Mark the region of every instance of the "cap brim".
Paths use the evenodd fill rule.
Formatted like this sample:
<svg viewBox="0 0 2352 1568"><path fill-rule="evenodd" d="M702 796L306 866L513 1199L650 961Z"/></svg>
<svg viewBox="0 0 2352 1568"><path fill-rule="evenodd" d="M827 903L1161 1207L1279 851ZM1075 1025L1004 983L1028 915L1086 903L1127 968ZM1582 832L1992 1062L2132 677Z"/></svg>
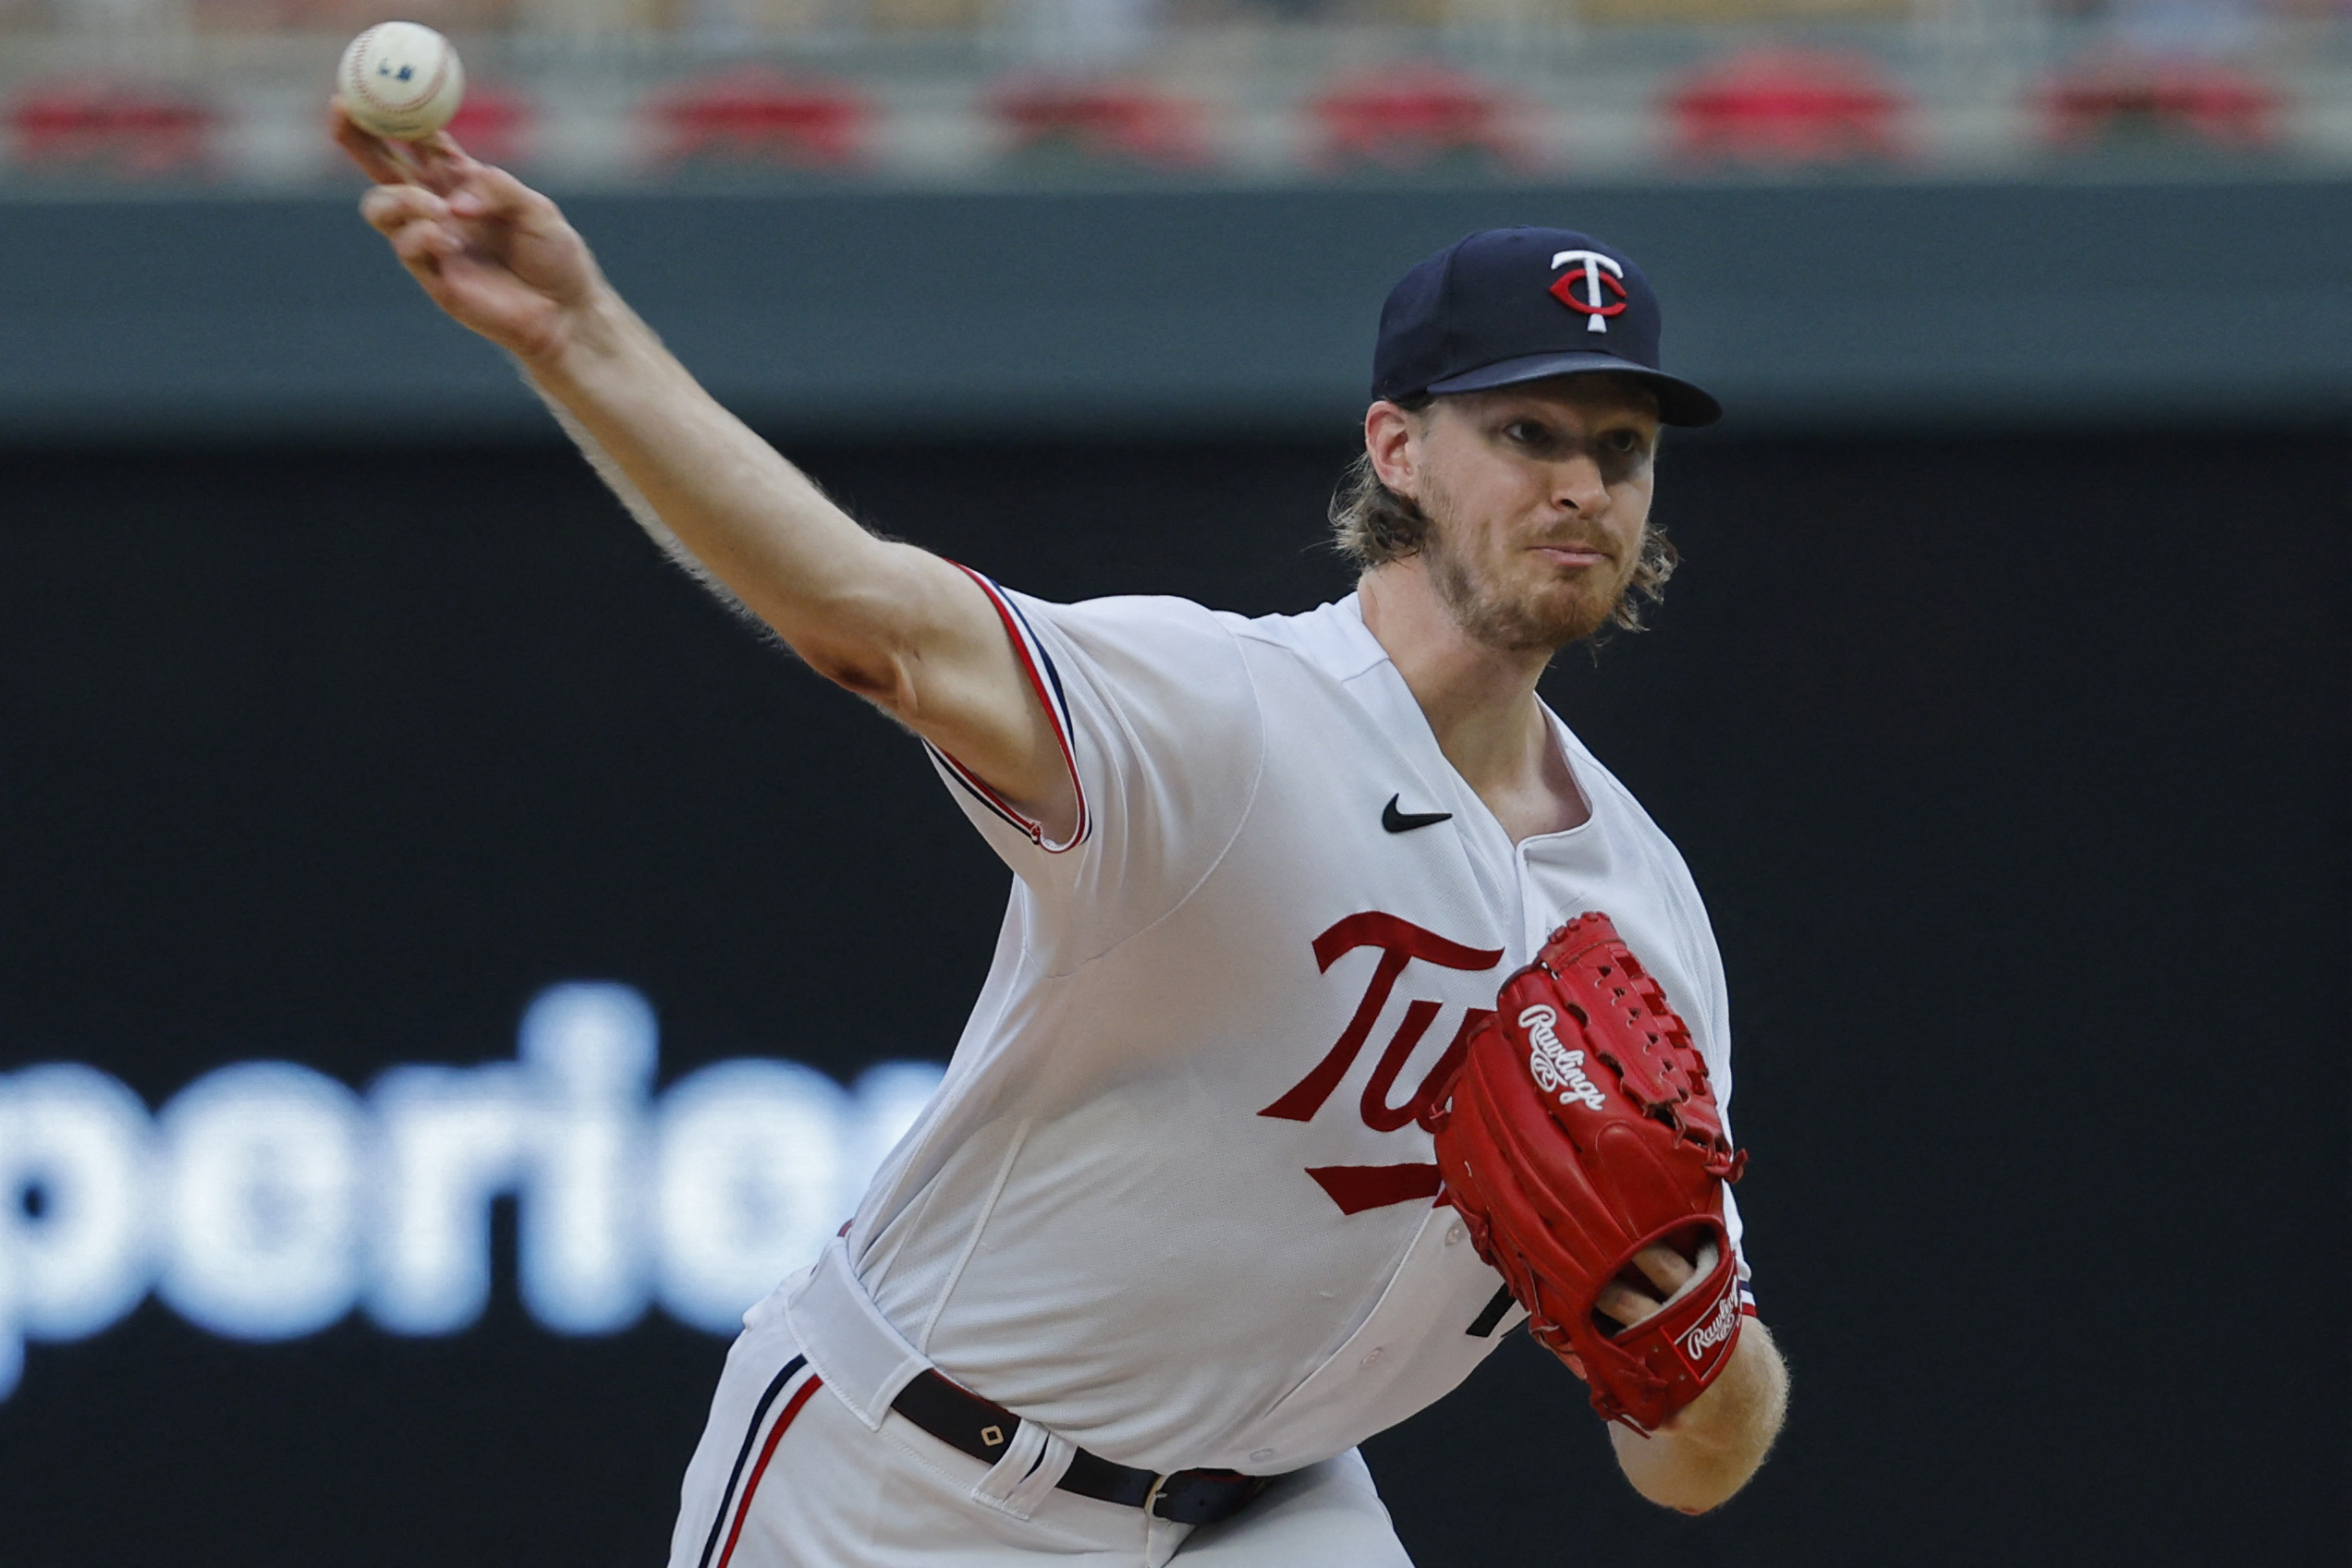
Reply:
<svg viewBox="0 0 2352 1568"><path fill-rule="evenodd" d="M1700 427L1713 424L1722 418L1723 408L1713 396L1694 384L1608 353L1588 351L1546 353L1506 359L1433 383L1425 390L1440 395L1490 389L1563 375L1596 372L1619 373L1638 378L1651 385L1658 397L1661 421L1674 426Z"/></svg>

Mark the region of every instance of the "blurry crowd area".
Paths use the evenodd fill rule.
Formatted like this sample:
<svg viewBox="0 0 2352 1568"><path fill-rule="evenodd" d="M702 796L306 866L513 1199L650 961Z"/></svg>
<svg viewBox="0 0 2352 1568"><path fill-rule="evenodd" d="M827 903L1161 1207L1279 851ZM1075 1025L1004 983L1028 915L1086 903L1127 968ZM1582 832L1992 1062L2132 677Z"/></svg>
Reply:
<svg viewBox="0 0 2352 1568"><path fill-rule="evenodd" d="M470 85L453 133L474 151L563 188L679 183L986 184L1726 177L2074 177L2085 173L2252 175L2352 168L2352 0L0 0L0 191L184 185L299 187L338 177L318 126L335 60L352 33L393 16L437 26L459 43Z"/></svg>

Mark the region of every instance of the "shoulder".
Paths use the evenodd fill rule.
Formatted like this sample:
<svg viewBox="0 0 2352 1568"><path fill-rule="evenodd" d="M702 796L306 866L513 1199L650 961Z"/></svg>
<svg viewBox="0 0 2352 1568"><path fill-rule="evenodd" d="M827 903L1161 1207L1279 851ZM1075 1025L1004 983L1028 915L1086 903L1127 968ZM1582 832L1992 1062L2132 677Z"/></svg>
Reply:
<svg viewBox="0 0 2352 1568"><path fill-rule="evenodd" d="M1178 596L1121 595L1059 603L1011 590L998 590L1024 618L1052 626L1074 638L1116 641L1148 641L1153 638L1234 643L1256 649L1283 650L1342 671L1383 661L1386 655L1364 626L1352 596L1301 613L1251 616L1215 609Z"/></svg>
<svg viewBox="0 0 2352 1568"><path fill-rule="evenodd" d="M1049 628L1081 656L1106 659L1207 659L1211 667L1292 663L1308 667L1343 683L1386 662L1386 653L1364 626L1352 596L1303 613L1247 616L1173 596L1115 596L1059 604L1012 592L1005 594L1017 613L1036 626Z"/></svg>
<svg viewBox="0 0 2352 1568"><path fill-rule="evenodd" d="M1036 640L1055 702L1068 705L1079 729L1116 749L1166 752L1168 744L1213 734L1230 743L1257 729L1259 702L1254 682L1235 638L1235 618L1173 596L1119 596L1062 604L1008 593L1011 609Z"/></svg>
<svg viewBox="0 0 2352 1568"><path fill-rule="evenodd" d="M1286 666L1319 688L1351 687L1367 675L1389 666L1389 655L1365 625L1354 594L1302 613L1249 617L1225 616L1232 633L1247 657L1261 667Z"/></svg>
<svg viewBox="0 0 2352 1568"><path fill-rule="evenodd" d="M1387 654L1362 622L1353 596L1302 613L1249 617L1174 596L1115 596L1062 604L1007 593L1014 613L1036 633L1058 682L1066 675L1075 687L1091 689L1125 711L1141 705L1193 713L1256 711L1271 701L1284 706L1333 700L1368 674L1387 667Z"/></svg>
<svg viewBox="0 0 2352 1568"><path fill-rule="evenodd" d="M1211 610L1192 601L1172 596L1110 596L1061 604L1007 590L1005 596L1018 614L1034 624L1045 626L1083 647L1148 649L1158 643L1181 648L1229 644L1234 640L1231 625L1239 618Z"/></svg>

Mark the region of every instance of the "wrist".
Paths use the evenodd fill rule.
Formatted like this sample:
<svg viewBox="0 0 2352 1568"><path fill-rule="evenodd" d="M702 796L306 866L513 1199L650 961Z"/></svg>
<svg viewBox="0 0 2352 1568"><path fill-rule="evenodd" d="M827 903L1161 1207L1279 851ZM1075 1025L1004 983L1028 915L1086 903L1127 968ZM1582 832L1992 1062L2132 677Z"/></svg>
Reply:
<svg viewBox="0 0 2352 1568"><path fill-rule="evenodd" d="M582 300L565 310L562 330L550 335L548 346L539 353L515 355L525 373L548 395L569 403L571 394L588 392L626 359L651 334L614 290L599 277Z"/></svg>
<svg viewBox="0 0 2352 1568"><path fill-rule="evenodd" d="M1715 1382L1660 1429L1673 1436L1678 1446L1693 1453L1713 1456L1744 1455L1756 1452L1760 1441L1767 1446L1784 1418L1786 1395L1785 1369L1772 1337L1756 1318L1747 1318L1732 1357Z"/></svg>

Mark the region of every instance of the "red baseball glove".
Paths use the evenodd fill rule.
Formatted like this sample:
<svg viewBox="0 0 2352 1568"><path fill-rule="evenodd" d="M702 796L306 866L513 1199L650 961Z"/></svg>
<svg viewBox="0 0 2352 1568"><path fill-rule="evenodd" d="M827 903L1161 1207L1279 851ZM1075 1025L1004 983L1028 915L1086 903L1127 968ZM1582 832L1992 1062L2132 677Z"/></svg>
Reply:
<svg viewBox="0 0 2352 1568"><path fill-rule="evenodd" d="M1553 933L1536 961L1504 982L1494 1016L1475 1032L1445 1098L1429 1117L1448 1201L1461 1213L1480 1256L1499 1271L1530 1317L1530 1331L1560 1355L1578 1357L1597 1413L1646 1433L1696 1398L1730 1363L1742 1312L1734 1258L1722 1216L1724 1184L1737 1180L1746 1157L1730 1147L1704 1064L1685 1026L1603 914L1585 913ZM1617 1276L1655 1294L1633 1267L1639 1250L1663 1241L1697 1264L1693 1277L1651 1319L1624 1329L1595 1313L1596 1294Z"/></svg>

